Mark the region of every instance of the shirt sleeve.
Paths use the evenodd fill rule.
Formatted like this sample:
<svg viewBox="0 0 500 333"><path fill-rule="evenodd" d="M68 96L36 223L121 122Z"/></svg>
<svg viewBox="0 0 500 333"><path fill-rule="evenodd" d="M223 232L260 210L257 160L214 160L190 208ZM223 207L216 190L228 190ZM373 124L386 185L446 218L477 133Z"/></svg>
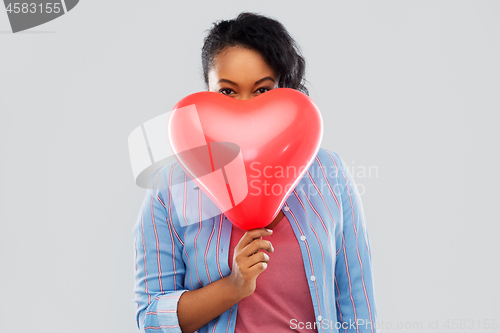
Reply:
<svg viewBox="0 0 500 333"><path fill-rule="evenodd" d="M181 295L186 291L184 287L185 265L182 257L183 243L173 225L178 225L176 216L170 208L171 199L168 189L147 189L138 217L133 229L135 257L135 284L134 288L136 307L136 319L137 325L141 332L172 332L181 332L177 315L177 305ZM156 177L163 176L159 172Z"/></svg>
<svg viewBox="0 0 500 333"><path fill-rule="evenodd" d="M339 235L336 257L335 282L335 294L337 306L337 320L342 326L341 332L370 333L377 333L377 317L374 296L374 288L372 270L371 249L360 195L352 176L344 161L337 154L330 152L337 162L337 183L339 187L342 212L342 229Z"/></svg>

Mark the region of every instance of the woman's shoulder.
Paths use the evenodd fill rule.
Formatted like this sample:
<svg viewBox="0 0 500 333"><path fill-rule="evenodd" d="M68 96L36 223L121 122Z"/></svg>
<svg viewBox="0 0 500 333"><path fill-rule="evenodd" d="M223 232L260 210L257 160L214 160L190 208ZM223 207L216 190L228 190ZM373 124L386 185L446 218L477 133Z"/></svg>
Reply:
<svg viewBox="0 0 500 333"><path fill-rule="evenodd" d="M162 165L157 168L149 177L149 188L155 191L158 198L162 200L163 205L167 205L168 202L171 202L172 195L175 195L179 192L186 180L186 175L184 171L181 167L176 161L171 163Z"/></svg>
<svg viewBox="0 0 500 333"><path fill-rule="evenodd" d="M149 183L151 188L162 190L167 190L173 185L177 185L183 183L185 178L185 173L177 161L159 166L149 177Z"/></svg>
<svg viewBox="0 0 500 333"><path fill-rule="evenodd" d="M342 159L339 155L339 154L332 150L326 148L320 147L316 156L318 160L318 163L319 167L331 169L333 169L328 171L333 171L338 172L338 171L343 169L343 165L344 163Z"/></svg>

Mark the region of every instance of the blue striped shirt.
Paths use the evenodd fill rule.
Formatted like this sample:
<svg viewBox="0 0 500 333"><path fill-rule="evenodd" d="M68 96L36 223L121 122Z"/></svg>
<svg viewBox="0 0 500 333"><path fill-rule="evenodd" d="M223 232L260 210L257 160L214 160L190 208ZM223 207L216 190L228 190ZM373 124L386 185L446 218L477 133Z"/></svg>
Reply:
<svg viewBox="0 0 500 333"><path fill-rule="evenodd" d="M295 235L299 243L316 318L317 332L336 332L377 333L377 317L375 304L370 245L361 200L354 181L344 161L335 152L320 148L312 164L287 199L282 209L292 226ZM208 211L213 204L202 191L192 186L170 186L186 179L186 175L178 163L159 168L153 176L169 185L159 189L147 189L137 220L133 228L135 251L135 294L137 327L144 332L181 332L177 315L177 304L182 293L202 287L231 274L228 262L228 252L232 227L231 222L222 214L203 219L203 211ZM238 303L201 328L197 332L227 333L234 332ZM174 209L179 209L185 222L180 220ZM291 328L296 324L291 321Z"/></svg>

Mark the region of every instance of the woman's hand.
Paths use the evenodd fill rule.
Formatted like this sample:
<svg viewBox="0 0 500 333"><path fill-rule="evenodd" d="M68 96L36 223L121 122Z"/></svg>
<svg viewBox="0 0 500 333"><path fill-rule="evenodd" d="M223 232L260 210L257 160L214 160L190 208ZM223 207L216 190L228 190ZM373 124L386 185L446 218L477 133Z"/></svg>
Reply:
<svg viewBox="0 0 500 333"><path fill-rule="evenodd" d="M270 252L275 252L270 241L262 240L262 236L268 236L272 234L272 230L264 228L258 228L247 231L242 237L234 249L233 256L232 271L229 277L229 280L241 298L245 298L253 293L256 287L256 279L258 275L266 269L269 261L269 255L259 249L264 249Z"/></svg>
<svg viewBox="0 0 500 333"><path fill-rule="evenodd" d="M199 329L218 316L228 310L237 303L254 292L256 287L256 279L258 275L266 269L269 261L269 257L265 252L261 252L260 249L264 249L270 252L274 252L272 245L268 240L262 240L262 236L268 236L272 234L272 231L264 228L258 228L246 232L241 238L233 251L233 257L232 270L231 274L197 289L185 291L180 297L177 309L177 315L182 332L192 332Z"/></svg>

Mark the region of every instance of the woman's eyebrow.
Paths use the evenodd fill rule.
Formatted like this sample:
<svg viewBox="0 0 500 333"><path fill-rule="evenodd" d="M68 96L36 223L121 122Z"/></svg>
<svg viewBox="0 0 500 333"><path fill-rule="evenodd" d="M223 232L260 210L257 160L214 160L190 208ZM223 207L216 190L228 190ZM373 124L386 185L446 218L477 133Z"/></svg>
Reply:
<svg viewBox="0 0 500 333"><path fill-rule="evenodd" d="M275 83L275 81L272 77L268 76L256 81L254 85L257 85L263 82L263 81L270 80L274 83ZM217 83L223 82L228 83L233 85L238 86L238 84L234 82L227 79L221 78Z"/></svg>
<svg viewBox="0 0 500 333"><path fill-rule="evenodd" d="M269 76L265 77L255 82L255 85L257 85L264 81L269 80L271 80L274 84L275 82L275 80Z"/></svg>
<svg viewBox="0 0 500 333"><path fill-rule="evenodd" d="M238 84L234 82L227 79L221 79L216 83L224 82L237 86L238 86Z"/></svg>

